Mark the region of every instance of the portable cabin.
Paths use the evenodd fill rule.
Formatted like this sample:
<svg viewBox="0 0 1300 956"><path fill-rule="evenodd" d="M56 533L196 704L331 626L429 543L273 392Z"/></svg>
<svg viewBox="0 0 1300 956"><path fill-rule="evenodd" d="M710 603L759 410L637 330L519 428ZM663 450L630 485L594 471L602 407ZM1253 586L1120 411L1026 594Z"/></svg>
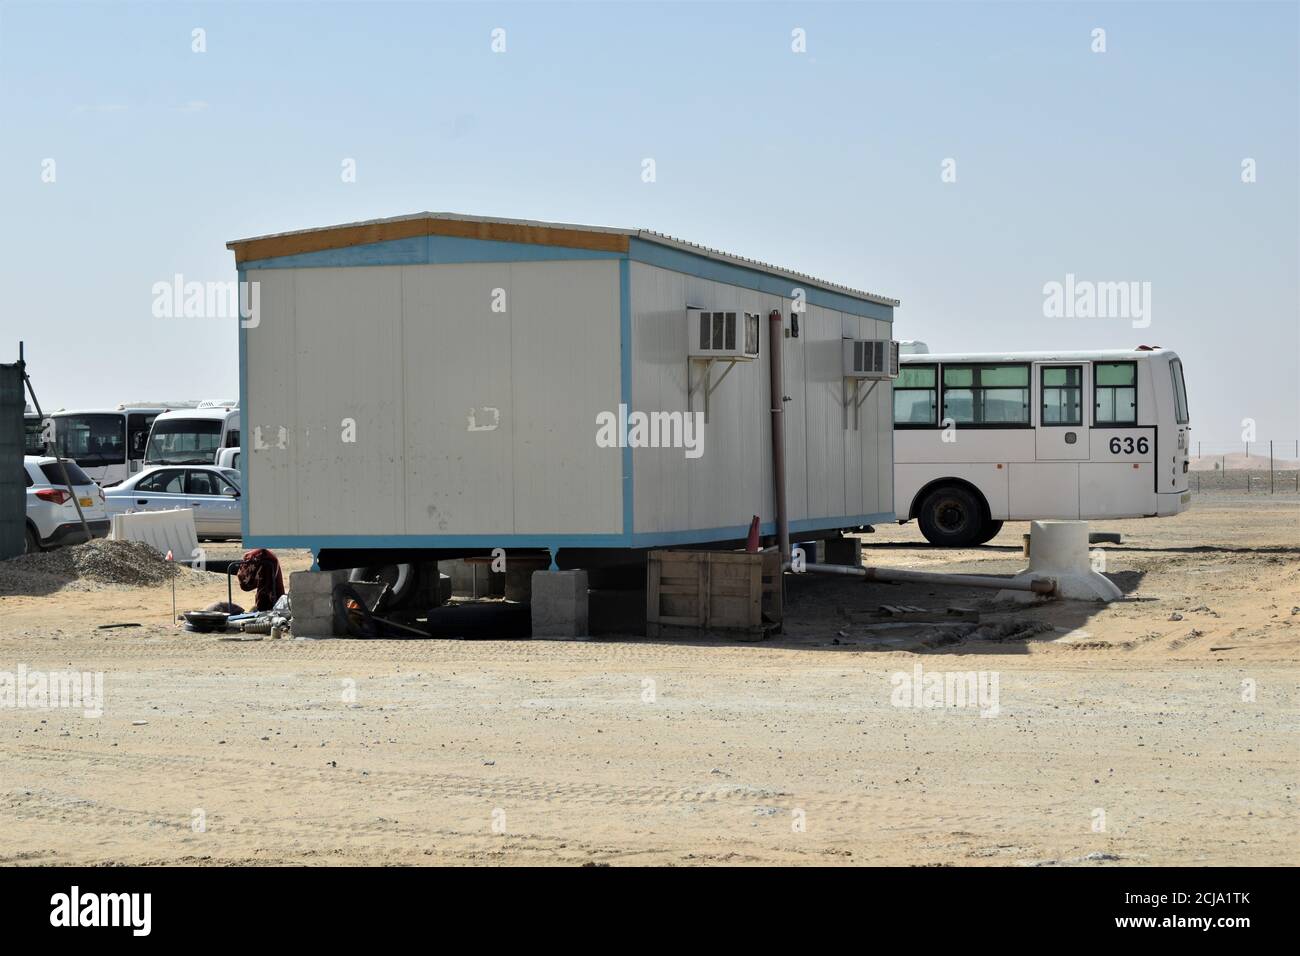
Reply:
<svg viewBox="0 0 1300 956"><path fill-rule="evenodd" d="M246 309L240 323L240 408L245 480L244 534L247 545L347 551L359 563L371 549L462 555L493 548L545 548L561 554L742 541L755 514L765 536L775 533L769 373L771 313L781 317L787 514L796 541L893 520L892 383L898 360L890 329L898 301L648 231L427 213L231 241Z"/></svg>

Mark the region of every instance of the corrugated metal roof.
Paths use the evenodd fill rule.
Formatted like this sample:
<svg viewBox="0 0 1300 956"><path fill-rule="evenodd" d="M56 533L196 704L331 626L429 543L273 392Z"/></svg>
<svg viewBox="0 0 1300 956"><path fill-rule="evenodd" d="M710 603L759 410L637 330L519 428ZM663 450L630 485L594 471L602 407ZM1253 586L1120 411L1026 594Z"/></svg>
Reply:
<svg viewBox="0 0 1300 956"><path fill-rule="evenodd" d="M898 307L899 300L837 283L763 261L729 253L652 230L467 215L455 213L426 211L414 214L263 235L230 241L226 247L233 249L243 244L349 229L358 229L425 220L437 220L574 231L623 236L661 245L730 264L778 275L820 288L889 307Z"/></svg>

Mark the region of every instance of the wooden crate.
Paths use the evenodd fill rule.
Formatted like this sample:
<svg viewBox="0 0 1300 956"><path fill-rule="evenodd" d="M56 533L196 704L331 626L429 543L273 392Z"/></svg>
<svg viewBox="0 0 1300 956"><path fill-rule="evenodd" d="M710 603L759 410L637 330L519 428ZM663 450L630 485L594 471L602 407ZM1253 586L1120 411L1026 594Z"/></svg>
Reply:
<svg viewBox="0 0 1300 956"><path fill-rule="evenodd" d="M647 636L665 636L680 630L688 637L690 631L701 632L716 630L742 632L751 638L762 637L768 630L779 630L783 611L780 553L775 547L755 553L736 551L654 551L648 555L647 585Z"/></svg>

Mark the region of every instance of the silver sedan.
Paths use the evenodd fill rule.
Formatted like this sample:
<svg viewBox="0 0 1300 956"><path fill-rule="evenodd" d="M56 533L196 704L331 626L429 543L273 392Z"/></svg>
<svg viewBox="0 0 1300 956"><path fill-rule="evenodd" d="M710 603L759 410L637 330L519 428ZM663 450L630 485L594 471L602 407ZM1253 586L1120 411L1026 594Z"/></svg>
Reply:
<svg viewBox="0 0 1300 956"><path fill-rule="evenodd" d="M210 466L187 465L183 466L159 466L139 473L104 492L109 514L188 508L193 509L196 534L201 539L237 539L241 536L242 500L239 472L232 469Z"/></svg>

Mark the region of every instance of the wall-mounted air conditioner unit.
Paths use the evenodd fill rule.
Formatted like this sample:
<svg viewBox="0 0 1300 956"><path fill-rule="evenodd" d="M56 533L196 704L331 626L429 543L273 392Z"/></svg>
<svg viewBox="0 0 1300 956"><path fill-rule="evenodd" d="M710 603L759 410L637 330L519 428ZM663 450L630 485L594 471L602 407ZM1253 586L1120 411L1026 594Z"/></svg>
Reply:
<svg viewBox="0 0 1300 956"><path fill-rule="evenodd" d="M899 371L899 342L889 340L856 339L843 339L843 361L845 378L872 380L889 380L897 378Z"/></svg>
<svg viewBox="0 0 1300 956"><path fill-rule="evenodd" d="M714 311L695 309L687 309L687 353L690 358L741 360L757 359L759 352L760 318L758 314L735 310Z"/></svg>

